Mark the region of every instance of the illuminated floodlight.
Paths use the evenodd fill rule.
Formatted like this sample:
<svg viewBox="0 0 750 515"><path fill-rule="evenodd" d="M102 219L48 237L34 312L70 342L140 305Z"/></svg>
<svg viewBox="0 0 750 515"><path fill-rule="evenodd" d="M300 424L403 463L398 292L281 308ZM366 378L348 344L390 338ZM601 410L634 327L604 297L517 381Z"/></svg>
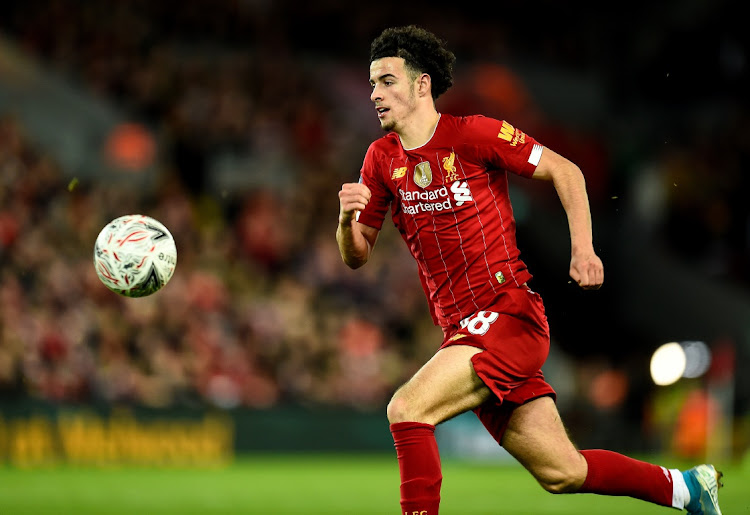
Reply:
<svg viewBox="0 0 750 515"><path fill-rule="evenodd" d="M682 377L686 369L686 355L682 345L676 342L670 342L659 347L652 356L650 365L651 377L655 384L662 386L673 384Z"/></svg>
<svg viewBox="0 0 750 515"><path fill-rule="evenodd" d="M711 363L711 353L707 345L701 341L684 341L680 343L684 351L686 359L686 365L683 373L683 377L688 378L698 378L707 372Z"/></svg>

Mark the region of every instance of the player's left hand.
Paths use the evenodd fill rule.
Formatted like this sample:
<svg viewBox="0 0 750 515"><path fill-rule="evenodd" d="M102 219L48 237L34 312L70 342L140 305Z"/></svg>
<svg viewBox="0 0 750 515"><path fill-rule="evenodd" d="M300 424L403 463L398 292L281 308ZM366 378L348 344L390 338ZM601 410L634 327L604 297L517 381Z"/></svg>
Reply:
<svg viewBox="0 0 750 515"><path fill-rule="evenodd" d="M581 288L586 289L598 289L602 286L604 278L603 263L593 250L586 252L574 253L571 258L570 269L569 273L571 278L576 281Z"/></svg>

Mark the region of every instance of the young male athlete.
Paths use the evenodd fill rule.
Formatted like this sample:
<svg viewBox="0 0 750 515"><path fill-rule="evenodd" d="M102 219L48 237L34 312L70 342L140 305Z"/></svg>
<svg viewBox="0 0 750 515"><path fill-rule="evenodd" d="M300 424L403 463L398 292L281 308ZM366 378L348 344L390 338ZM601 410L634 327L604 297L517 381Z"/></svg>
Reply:
<svg viewBox="0 0 750 515"><path fill-rule="evenodd" d="M481 116L457 117L437 112L434 101L451 86L454 56L434 34L413 26L387 29L372 42L370 61L371 98L382 128L389 133L371 144L366 154L359 183L344 184L339 192L340 206L337 240L344 263L355 269L368 261L388 208L399 231L418 264L419 274L434 320L444 331L444 341L434 356L395 393L387 409L401 474L401 504L404 515L438 515L442 474L434 432L437 424L472 409L493 437L532 474L545 490L554 493L588 493L628 496L698 514L720 514L717 495L721 473L706 463L684 472L646 463L606 450L577 450L568 438L555 404L555 392L540 372L549 350L549 331L541 298L527 286L531 275L519 257L506 173L553 182L568 218L572 251L569 275L584 289L597 289L603 284L603 265L593 248L590 210L583 176L578 167L509 123Z"/></svg>

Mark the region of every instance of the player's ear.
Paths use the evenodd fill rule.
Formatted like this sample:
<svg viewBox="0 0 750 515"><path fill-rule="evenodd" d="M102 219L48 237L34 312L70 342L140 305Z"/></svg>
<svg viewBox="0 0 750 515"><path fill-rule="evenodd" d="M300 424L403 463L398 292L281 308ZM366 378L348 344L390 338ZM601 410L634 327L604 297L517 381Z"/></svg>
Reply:
<svg viewBox="0 0 750 515"><path fill-rule="evenodd" d="M420 96L431 96L431 79L430 75L426 73L422 73L417 80L417 91Z"/></svg>

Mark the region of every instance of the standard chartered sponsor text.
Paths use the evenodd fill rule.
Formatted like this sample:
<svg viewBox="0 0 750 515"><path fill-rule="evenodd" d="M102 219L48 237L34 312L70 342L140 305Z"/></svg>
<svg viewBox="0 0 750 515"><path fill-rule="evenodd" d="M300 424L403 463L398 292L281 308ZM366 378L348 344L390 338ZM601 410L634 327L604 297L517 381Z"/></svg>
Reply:
<svg viewBox="0 0 750 515"><path fill-rule="evenodd" d="M408 214L416 214L422 212L439 211L451 209L451 202L446 185L436 189L423 191L405 191L399 188L399 193L401 197L401 203L403 211ZM412 204L415 200L420 202Z"/></svg>

